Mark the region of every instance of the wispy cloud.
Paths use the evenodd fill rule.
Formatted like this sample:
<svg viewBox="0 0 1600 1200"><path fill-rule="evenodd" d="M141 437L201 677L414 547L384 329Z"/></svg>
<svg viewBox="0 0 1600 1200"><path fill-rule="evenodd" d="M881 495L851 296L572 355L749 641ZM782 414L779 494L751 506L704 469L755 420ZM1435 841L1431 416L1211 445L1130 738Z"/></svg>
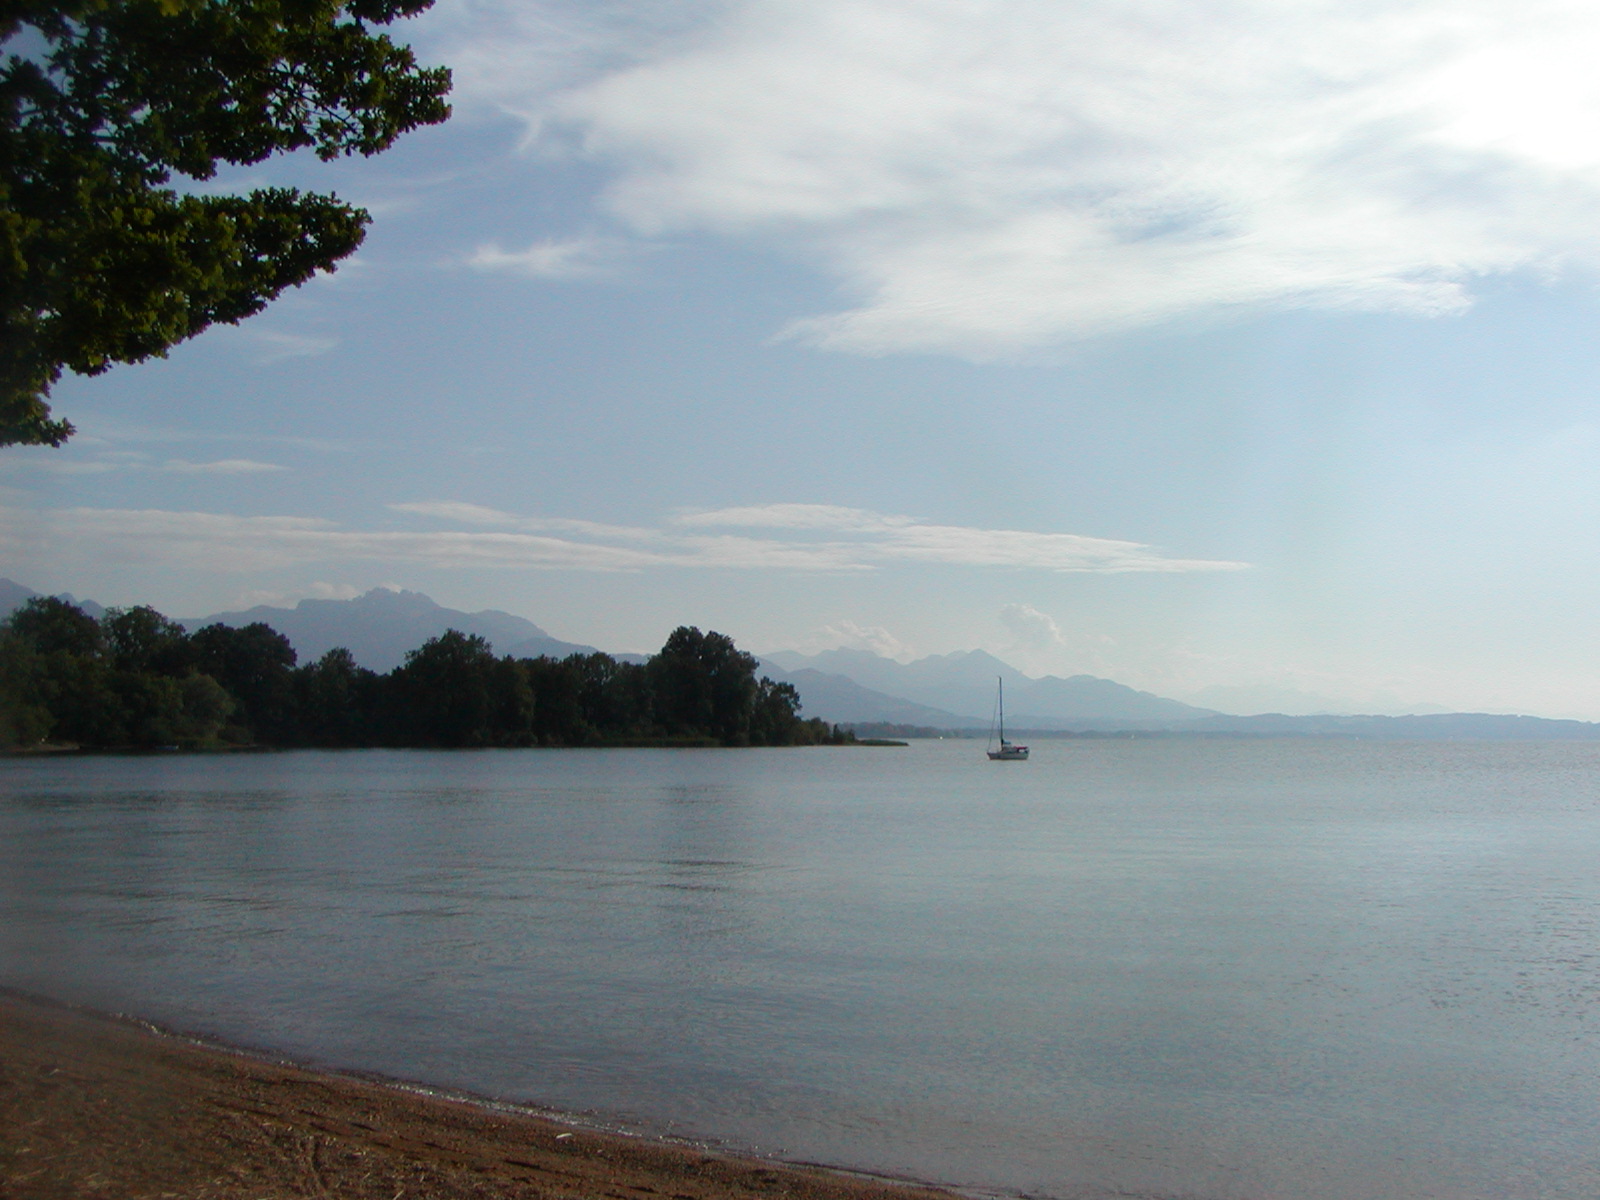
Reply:
<svg viewBox="0 0 1600 1200"><path fill-rule="evenodd" d="M786 336L850 352L941 351L983 358L1196 314L1307 307L1445 314L1469 305L1475 281L1500 273L1599 267L1600 125L1600 9L1570 0L1387 0L1358 4L1231 0L1184 6L1161 0L730 0L725 4L472 0L451 30L464 98L523 115L533 137L578 148L612 172L604 203L615 219L642 236L694 230L762 241L823 265L854 302L791 324Z"/></svg>
<svg viewBox="0 0 1600 1200"><path fill-rule="evenodd" d="M764 505L732 507L700 512L685 512L675 518L677 524L691 526L747 527L773 529L867 532L901 528L914 524L911 518L885 515L865 510L840 506L800 503L777 503Z"/></svg>
<svg viewBox="0 0 1600 1200"><path fill-rule="evenodd" d="M622 548L526 534L448 531L350 530L328 520L293 517L249 517L190 511L68 508L27 513L7 510L0 545L25 555L49 549L59 557L75 550L115 561L166 562L229 571L269 569L307 563L365 561L443 568L507 566L626 571L661 564L658 556Z"/></svg>
<svg viewBox="0 0 1600 1200"><path fill-rule="evenodd" d="M387 506L392 511L441 519L465 524L499 526L515 525L519 519L512 514L475 504L463 502L440 501L395 503Z"/></svg>
<svg viewBox="0 0 1600 1200"><path fill-rule="evenodd" d="M429 41L429 55L450 63L455 81L451 102L469 111L488 108L517 116L529 123L531 138L541 134L550 96L614 70L649 60L675 41L692 36L741 0L531 0L457 0L424 16L413 31Z"/></svg>
<svg viewBox="0 0 1600 1200"><path fill-rule="evenodd" d="M331 352L339 345L338 339L332 337L253 329L249 327L240 334L255 345L254 361L264 364L295 358L317 356Z"/></svg>
<svg viewBox="0 0 1600 1200"><path fill-rule="evenodd" d="M279 464L240 458L231 458L209 461L194 461L179 459L165 460L157 469L167 473L188 474L241 475L282 472L289 469Z"/></svg>
<svg viewBox="0 0 1600 1200"><path fill-rule="evenodd" d="M79 475L130 472L187 475L210 475L235 476L282 472L290 469L280 464L244 458L231 458L203 461L176 458L160 460L140 451L95 451L93 457L72 457L38 456L19 461L17 465L53 474Z"/></svg>
<svg viewBox="0 0 1600 1200"><path fill-rule="evenodd" d="M241 432L236 429L208 429L183 426L161 426L142 423L128 418L126 414L91 414L83 420L79 432L61 454L70 454L76 448L101 450L121 445L188 445L225 443L231 446L273 446L326 453L349 449L352 443L308 436ZM138 454L142 451L113 451L113 453Z"/></svg>
<svg viewBox="0 0 1600 1200"><path fill-rule="evenodd" d="M659 541L662 537L660 530L631 526L622 526L573 518L521 516L474 504L448 501L390 503L386 507L393 511L475 526L510 527L529 532L556 532L603 540L644 541Z"/></svg>
<svg viewBox="0 0 1600 1200"><path fill-rule="evenodd" d="M295 517L245 517L214 513L116 509L3 510L7 525L0 542L16 553L93 554L118 561L173 562L225 570L251 570L309 563L367 561L435 568L490 567L610 571L658 569L770 570L825 572L884 570L898 564L1106 573L1143 572L1174 573L1239 569L1242 563L1169 557L1142 544L1062 534L980 529L919 523L906 518L826 505L773 505L770 525L762 527L761 506L682 514L657 529L611 525L572 519L521 517L461 502L418 502L391 506L397 512L474 528L460 529L351 530L329 520ZM765 534L711 532L721 525Z"/></svg>
<svg viewBox="0 0 1600 1200"><path fill-rule="evenodd" d="M823 627L804 641L807 649L811 651L843 647L866 650L883 657L909 661L914 655L914 650L886 628L879 626L864 626L852 620L844 619Z"/></svg>
<svg viewBox="0 0 1600 1200"><path fill-rule="evenodd" d="M1145 544L1062 533L979 528L920 522L908 517L837 506L787 503L762 506L747 506L678 515L676 524L692 527L723 526L793 532L827 533L850 540L809 544L829 546L838 554L866 566L898 561L951 565L1026 568L1074 572L1183 572L1239 569L1247 564L1236 562L1171 558Z"/></svg>
<svg viewBox="0 0 1600 1200"><path fill-rule="evenodd" d="M1013 603L1003 607L1000 613L1000 620L1013 635L1019 645L1036 650L1050 650L1066 646L1066 640L1061 629L1053 617L1029 604Z"/></svg>
<svg viewBox="0 0 1600 1200"><path fill-rule="evenodd" d="M322 581L313 581L304 588L291 591L252 589L239 593L230 607L241 610L259 606L292 607L303 599L328 600L349 600L363 594L363 589L347 584L334 584Z"/></svg>
<svg viewBox="0 0 1600 1200"><path fill-rule="evenodd" d="M82 475L101 474L130 469L128 464L108 459L84 459L61 457L39 457L18 460L13 466L54 475Z"/></svg>
<svg viewBox="0 0 1600 1200"><path fill-rule="evenodd" d="M628 252L628 245L619 239L582 237L567 239L538 240L522 250L506 250L495 242L481 246L467 260L468 265L481 271L503 271L535 278L560 280L593 278L613 272Z"/></svg>

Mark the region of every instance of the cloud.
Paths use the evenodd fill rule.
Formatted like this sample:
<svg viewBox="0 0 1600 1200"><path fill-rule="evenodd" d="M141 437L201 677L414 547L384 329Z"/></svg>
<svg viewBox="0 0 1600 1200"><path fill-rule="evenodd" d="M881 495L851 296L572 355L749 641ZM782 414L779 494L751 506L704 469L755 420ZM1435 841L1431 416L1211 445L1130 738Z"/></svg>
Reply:
<svg viewBox="0 0 1600 1200"><path fill-rule="evenodd" d="M1019 644L1034 649L1054 649L1066 646L1066 640L1059 626L1051 616L1028 604L1014 603L1003 607L1000 613L1000 620L1013 635Z"/></svg>
<svg viewBox="0 0 1600 1200"><path fill-rule="evenodd" d="M540 0L459 0L437 6L408 30L426 47L423 56L450 63L453 75L452 104L469 112L487 109L516 116L529 124L531 139L541 135L549 97L611 71L646 61L676 40L690 36L738 4L736 0Z"/></svg>
<svg viewBox="0 0 1600 1200"><path fill-rule="evenodd" d="M1074 572L1177 572L1231 570L1246 566L1238 562L1169 558L1145 544L1071 534L977 528L918 522L912 518L838 506L807 504L774 504L720 509L677 516L676 524L691 526L719 526L830 534L852 539L831 544L837 553L866 565L897 561L949 565L1026 568Z"/></svg>
<svg viewBox="0 0 1600 1200"><path fill-rule="evenodd" d="M239 593L230 607L241 610L259 606L282 607L292 607L303 599L332 600L351 600L362 594L364 590L348 584L334 584L315 580L302 589L294 591L260 590L249 590Z"/></svg>
<svg viewBox="0 0 1600 1200"><path fill-rule="evenodd" d="M332 352L339 344L339 339L322 336L295 334L248 328L241 333L257 344L258 349L253 358L260 364L267 364L292 358L313 357Z"/></svg>
<svg viewBox="0 0 1600 1200"><path fill-rule="evenodd" d="M16 465L29 469L42 471L48 474L79 475L100 474L129 469L129 464L102 459L85 461L68 458L41 458L17 460Z"/></svg>
<svg viewBox="0 0 1600 1200"><path fill-rule="evenodd" d="M818 635L806 640L818 649L843 647L864 650L888 658L907 660L914 654L914 650L882 626L863 626L847 619L823 627Z"/></svg>
<svg viewBox="0 0 1600 1200"><path fill-rule="evenodd" d="M556 532L603 540L644 541L659 541L664 535L658 530L596 522L579 519L519 516L476 504L449 501L431 502L392 503L385 506L392 511L423 516L462 524L510 527L532 532Z"/></svg>
<svg viewBox="0 0 1600 1200"><path fill-rule="evenodd" d="M393 511L439 518L465 524L500 526L515 524L518 518L511 514L475 504L460 502L409 502L390 504L386 506Z"/></svg>
<svg viewBox="0 0 1600 1200"><path fill-rule="evenodd" d="M1142 544L1062 534L980 529L919 523L909 518L833 506L783 504L680 514L659 530L560 518L521 517L469 503L441 501L392 504L391 511L474 527L469 529L351 530L325 519L129 509L0 510L6 522L0 545L16 555L79 552L117 561L170 562L228 570L251 570L321 562L373 561L433 568L492 567L635 572L655 568L824 572L871 571L903 564L1105 573L1141 572L1180 573L1239 569L1245 563L1172 558ZM699 531L721 525L758 529L764 536Z"/></svg>
<svg viewBox="0 0 1600 1200"><path fill-rule="evenodd" d="M913 524L910 518L889 516L855 508L829 505L798 503L778 503L763 505L733 507L699 512L685 512L675 518L677 524L691 526L750 527L772 529L854 531L879 531Z"/></svg>
<svg viewBox="0 0 1600 1200"><path fill-rule="evenodd" d="M281 465L248 459L233 458L202 462L196 462L179 459L166 460L157 469L164 472L183 474L203 474L236 475L281 472L289 469Z"/></svg>
<svg viewBox="0 0 1600 1200"><path fill-rule="evenodd" d="M556 280L592 278L611 273L627 250L626 244L617 239L581 237L569 239L551 239L533 242L526 249L515 251L504 250L497 242L480 246L467 261L467 265L482 271L506 271L531 277Z"/></svg>
<svg viewBox="0 0 1600 1200"><path fill-rule="evenodd" d="M783 335L832 349L869 354L926 350L985 358L1190 316L1304 307L1432 314L1460 311L1486 276L1600 267L1600 138L1600 8L1573 0L1374 0L1370 3L1134 0L748 0L712 5L478 0L460 9L449 36L464 100L521 114L538 145L582 153L610 172L602 203L617 222L643 238L693 230L759 242L818 265L840 284L850 303L791 323Z"/></svg>
<svg viewBox="0 0 1600 1200"><path fill-rule="evenodd" d="M14 509L4 513L7 528L0 536L0 544L14 553L50 551L58 556L75 549L115 561L167 562L216 570L244 571L320 562L374 561L435 568L486 567L523 567L598 570L630 570L665 564L661 556L630 549L520 533L500 532L349 530L327 520L293 517L243 517L226 514L156 510L68 508L26 514Z"/></svg>
<svg viewBox="0 0 1600 1200"><path fill-rule="evenodd" d="M230 476L281 472L290 469L282 465L250 459L234 458L205 461L174 459L158 461L142 451L102 451L93 459L38 457L23 461L21 465L51 473L73 475L119 472L146 472L188 475L205 474Z"/></svg>
<svg viewBox="0 0 1600 1200"><path fill-rule="evenodd" d="M126 415L97 414L85 420L85 425L61 454L70 454L74 448L108 447L120 444L187 444L224 442L237 445L282 447L327 453L348 449L353 443L340 440L294 435L243 433L234 430L200 429L189 427L151 425L128 419ZM112 451L118 454L141 457L148 461L150 456L140 451Z"/></svg>

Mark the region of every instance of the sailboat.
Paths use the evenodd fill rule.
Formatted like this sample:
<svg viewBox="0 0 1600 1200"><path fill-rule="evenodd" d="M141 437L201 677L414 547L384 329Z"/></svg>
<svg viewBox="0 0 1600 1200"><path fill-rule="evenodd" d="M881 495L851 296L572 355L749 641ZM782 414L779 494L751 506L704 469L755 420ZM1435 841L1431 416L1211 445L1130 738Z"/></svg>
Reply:
<svg viewBox="0 0 1600 1200"><path fill-rule="evenodd" d="M993 761L1026 761L1029 756L1029 748L1025 745L1016 744L1006 740L1004 730L1003 678L997 678L997 717L995 729L991 733L991 743L986 755ZM994 745L996 729L998 733L998 746Z"/></svg>

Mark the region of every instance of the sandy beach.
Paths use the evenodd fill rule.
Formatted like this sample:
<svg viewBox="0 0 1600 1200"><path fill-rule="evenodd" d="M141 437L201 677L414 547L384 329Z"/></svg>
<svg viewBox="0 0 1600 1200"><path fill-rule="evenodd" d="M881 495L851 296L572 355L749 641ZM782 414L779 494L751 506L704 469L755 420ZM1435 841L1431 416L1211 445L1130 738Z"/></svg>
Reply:
<svg viewBox="0 0 1600 1200"><path fill-rule="evenodd" d="M571 1198L575 1200L724 1200L778 1196L810 1200L950 1200L949 1194L819 1169L709 1153L705 1149L598 1131L544 1117L431 1094L404 1085L308 1069L166 1033L139 1023L0 992L0 1196L7 1200L158 1200L277 1200L281 1197L335 1197L356 1200L453 1200L457 1198Z"/></svg>

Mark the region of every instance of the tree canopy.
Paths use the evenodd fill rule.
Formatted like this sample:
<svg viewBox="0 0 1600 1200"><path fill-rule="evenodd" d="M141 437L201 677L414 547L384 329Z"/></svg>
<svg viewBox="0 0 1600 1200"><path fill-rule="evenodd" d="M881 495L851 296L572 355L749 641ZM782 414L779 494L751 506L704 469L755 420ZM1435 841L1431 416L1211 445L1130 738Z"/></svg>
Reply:
<svg viewBox="0 0 1600 1200"><path fill-rule="evenodd" d="M447 118L448 70L420 67L410 51L378 29L428 9L433 0L5 0L0 3L0 361L0 444L60 444L74 432L68 421L52 419L47 396L64 369L87 375L156 356L217 322L236 323L351 253L362 241L370 214L335 197L274 186L238 195L206 195L170 186L175 175L203 183L223 164L249 165L286 151L313 150L322 160L381 152L405 131Z"/></svg>
<svg viewBox="0 0 1600 1200"><path fill-rule="evenodd" d="M564 659L497 657L483 637L450 630L409 653L404 664L384 676L359 666L347 649L332 649L317 662L300 665L288 639L262 622L236 628L214 623L191 634L150 607L110 610L98 621L64 600L36 596L0 623L0 750L71 746L88 749L276 747L489 747L635 745L789 746L850 741L853 736L818 719L802 719L795 687L756 676L759 663L724 635L685 626L673 631L662 651L644 663L620 661L602 653L576 654Z"/></svg>

